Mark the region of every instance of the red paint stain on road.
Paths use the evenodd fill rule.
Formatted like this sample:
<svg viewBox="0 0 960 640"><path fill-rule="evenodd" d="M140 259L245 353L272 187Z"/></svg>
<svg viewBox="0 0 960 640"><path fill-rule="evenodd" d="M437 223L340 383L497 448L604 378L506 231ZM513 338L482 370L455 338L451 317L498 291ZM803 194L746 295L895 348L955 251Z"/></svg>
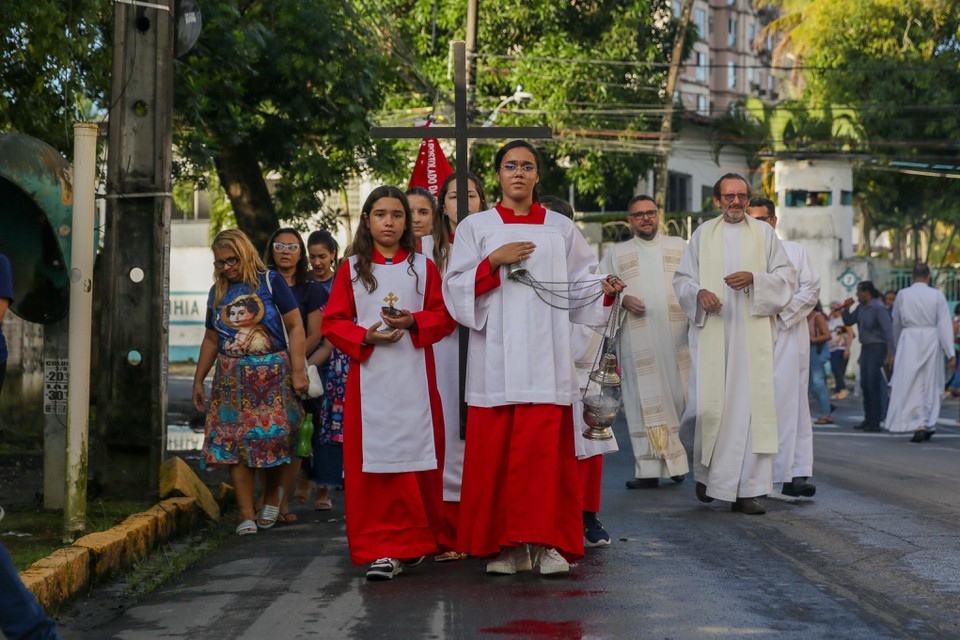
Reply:
<svg viewBox="0 0 960 640"><path fill-rule="evenodd" d="M581 640L584 635L584 627L582 621L577 620L561 621L552 621L523 619L511 621L504 626L481 629L481 633L518 636L534 639Z"/></svg>

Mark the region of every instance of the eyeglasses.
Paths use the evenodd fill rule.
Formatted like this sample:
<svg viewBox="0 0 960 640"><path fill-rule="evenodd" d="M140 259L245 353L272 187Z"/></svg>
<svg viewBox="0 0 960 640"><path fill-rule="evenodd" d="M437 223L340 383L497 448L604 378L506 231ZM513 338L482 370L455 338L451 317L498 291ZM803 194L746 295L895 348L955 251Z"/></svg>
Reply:
<svg viewBox="0 0 960 640"><path fill-rule="evenodd" d="M735 200L745 202L749 200L751 194L745 193L737 193L735 194L721 194L720 197L721 200L727 203L731 203Z"/></svg>
<svg viewBox="0 0 960 640"><path fill-rule="evenodd" d="M630 218L636 220L643 218L655 218L658 214L658 209L651 209L653 210L648 210L633 212L627 215Z"/></svg>
<svg viewBox="0 0 960 640"><path fill-rule="evenodd" d="M280 253L294 253L298 252L300 248L299 244L295 243L290 243L274 242L272 246L274 251Z"/></svg>
<svg viewBox="0 0 960 640"><path fill-rule="evenodd" d="M524 174L533 174L537 169L536 164L528 163L521 165L512 162L500 164L500 169L509 173L515 173L519 170Z"/></svg>
<svg viewBox="0 0 960 640"><path fill-rule="evenodd" d="M239 264L239 258L235 256L231 256L222 260L215 260L213 264L217 270L222 269L226 267L233 267Z"/></svg>

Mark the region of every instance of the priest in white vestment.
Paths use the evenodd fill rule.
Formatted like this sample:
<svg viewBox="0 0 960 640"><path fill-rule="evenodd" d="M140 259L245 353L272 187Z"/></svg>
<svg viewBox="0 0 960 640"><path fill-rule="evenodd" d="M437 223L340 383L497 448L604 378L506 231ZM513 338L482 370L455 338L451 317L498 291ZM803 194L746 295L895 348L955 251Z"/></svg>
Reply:
<svg viewBox="0 0 960 640"><path fill-rule="evenodd" d="M889 404L886 421L887 429L892 432L915 432L911 442L922 442L930 439L935 431L940 412L945 382L944 358L948 359L950 370L955 364L952 321L944 294L930 285L931 277L928 265L920 263L913 268L913 285L898 292L893 309L893 330L896 349Z"/></svg>
<svg viewBox="0 0 960 640"><path fill-rule="evenodd" d="M690 363L688 343L688 321L678 303L672 282L686 245L684 239L659 234L659 215L654 199L646 195L637 195L629 202L627 220L635 237L614 246L601 260L601 271L619 276L627 285L622 301L626 314L621 329L619 344L623 402L635 460L635 478L626 482L627 489L657 488L660 478L670 478L681 483L689 469L686 452L679 438L680 418L683 414Z"/></svg>
<svg viewBox="0 0 960 640"><path fill-rule="evenodd" d="M756 498L772 492L772 461L779 448L773 377L774 319L789 303L794 293L795 271L772 228L745 215L750 186L742 176L727 173L714 186L714 201L723 214L696 228L673 281L679 303L691 322L689 340L693 367L683 421L695 423L694 464L697 498L704 502L720 499L732 502L732 510L750 514L766 513Z"/></svg>
<svg viewBox="0 0 960 640"><path fill-rule="evenodd" d="M779 450L773 461L773 483L782 483L781 493L793 497L813 497L817 488L808 481L813 472L813 434L808 393L811 344L807 316L816 306L820 292L820 276L812 266L808 254L799 243L782 240L781 243L796 271L795 292L789 303L775 318L776 340L774 354L774 373L775 395L779 436ZM746 213L753 219L766 222L776 230L777 219L775 205L771 199L761 197L750 200Z"/></svg>

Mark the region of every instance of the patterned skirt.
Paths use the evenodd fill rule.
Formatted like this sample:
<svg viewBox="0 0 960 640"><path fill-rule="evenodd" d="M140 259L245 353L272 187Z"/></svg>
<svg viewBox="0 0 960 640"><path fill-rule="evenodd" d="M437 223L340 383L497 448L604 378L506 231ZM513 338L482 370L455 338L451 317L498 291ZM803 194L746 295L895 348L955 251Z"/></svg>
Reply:
<svg viewBox="0 0 960 640"><path fill-rule="evenodd" d="M203 457L205 464L244 464L250 467L267 468L289 463L303 413L300 402L293 393L290 358L286 351L271 354L236 357L218 354L212 388L211 399L206 418Z"/></svg>
<svg viewBox="0 0 960 640"><path fill-rule="evenodd" d="M318 439L321 444L328 444L343 445L343 411L345 399L346 384L350 361L350 357L334 347L330 358L323 368L324 383L325 387L319 418L315 423L318 427Z"/></svg>

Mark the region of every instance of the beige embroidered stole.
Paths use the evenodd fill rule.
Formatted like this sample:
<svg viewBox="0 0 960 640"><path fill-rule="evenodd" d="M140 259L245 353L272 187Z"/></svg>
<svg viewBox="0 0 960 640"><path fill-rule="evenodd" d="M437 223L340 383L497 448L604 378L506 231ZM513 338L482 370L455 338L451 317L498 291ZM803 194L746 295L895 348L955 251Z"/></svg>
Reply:
<svg viewBox="0 0 960 640"><path fill-rule="evenodd" d="M734 347L747 348L748 374L745 383L749 385L751 433L753 454L776 453L778 449L778 437L773 382L773 340L769 317L753 317L748 303L744 308L745 335L748 343ZM700 335L698 374L699 408L701 429L702 464L709 466L714 450L722 416L726 380L725 329L722 315L707 317ZM714 293L723 301L726 285L724 281L724 229L722 215L704 224L700 236L699 274L701 287ZM766 248L761 223L747 217L741 224L745 225L741 248L741 271L767 272Z"/></svg>
<svg viewBox="0 0 960 640"><path fill-rule="evenodd" d="M627 330L630 334L632 351L629 362L636 372L636 381L643 419L653 457L657 459L685 456L682 446L670 446L671 437L676 438L679 427L679 416L670 415L663 397L662 380L653 346L653 339L647 315L639 316L627 313ZM687 385L691 363L687 337L688 321L677 300L673 284L673 276L679 266L685 243L681 238L660 236L667 310L681 379L684 390ZM635 239L618 245L615 254L619 276L625 283L630 294L645 299L640 260L634 245Z"/></svg>

